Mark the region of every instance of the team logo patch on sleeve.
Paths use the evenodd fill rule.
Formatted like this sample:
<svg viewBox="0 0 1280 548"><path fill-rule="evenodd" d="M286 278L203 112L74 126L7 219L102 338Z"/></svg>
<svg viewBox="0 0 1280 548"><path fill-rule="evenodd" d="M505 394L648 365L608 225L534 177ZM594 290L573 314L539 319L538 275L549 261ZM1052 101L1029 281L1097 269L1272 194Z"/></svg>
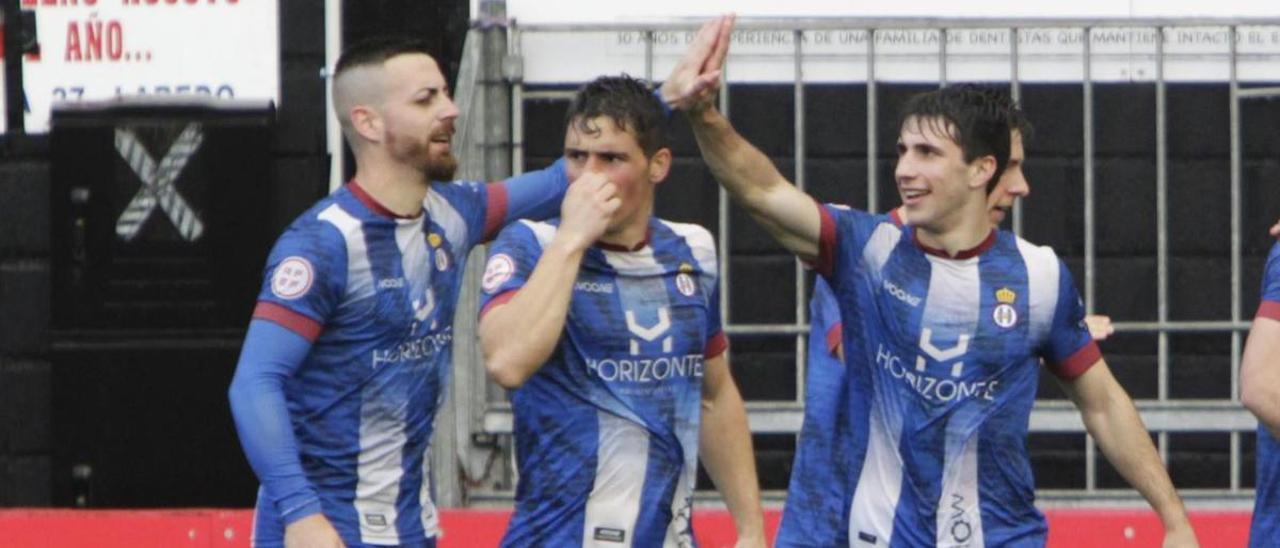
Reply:
<svg viewBox="0 0 1280 548"><path fill-rule="evenodd" d="M305 258L298 256L292 256L282 260L276 268L271 281L271 291L277 297L290 300L298 298L306 294L312 285L314 278L314 270L312 264Z"/></svg>
<svg viewBox="0 0 1280 548"><path fill-rule="evenodd" d="M504 253L499 253L490 258L487 264L482 279L482 289L487 293L492 294L504 283L510 279L515 274L515 264L513 259L508 255Z"/></svg>
<svg viewBox="0 0 1280 548"><path fill-rule="evenodd" d="M1016 298L1016 293L1006 287L999 289L996 293L996 297L999 304L994 308L992 313L993 321L999 326L1006 329L1013 327L1017 323L1018 315L1015 308L1012 305Z"/></svg>

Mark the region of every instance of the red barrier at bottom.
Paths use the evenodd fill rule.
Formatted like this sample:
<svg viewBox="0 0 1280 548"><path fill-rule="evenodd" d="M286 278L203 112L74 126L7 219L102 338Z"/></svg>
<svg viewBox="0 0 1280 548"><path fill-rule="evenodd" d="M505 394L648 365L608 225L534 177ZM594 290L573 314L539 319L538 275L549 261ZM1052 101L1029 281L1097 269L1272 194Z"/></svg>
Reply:
<svg viewBox="0 0 1280 548"><path fill-rule="evenodd" d="M0 546L7 548L125 548L174 548L178 547L225 548L248 546L252 523L252 510L190 510L0 510ZM1052 510L1047 512L1050 531L1048 548L1108 547L1155 548L1161 547L1163 531L1156 514L1143 510ZM441 513L441 524L446 533L439 544L441 548L468 548L497 546L511 516L507 510L448 510ZM1192 512L1192 520L1203 548L1241 548L1247 544L1250 512ZM704 510L695 512L694 527L700 546L704 548L732 547L736 536L731 516L725 511ZM780 520L780 510L766 510L766 527L771 545Z"/></svg>

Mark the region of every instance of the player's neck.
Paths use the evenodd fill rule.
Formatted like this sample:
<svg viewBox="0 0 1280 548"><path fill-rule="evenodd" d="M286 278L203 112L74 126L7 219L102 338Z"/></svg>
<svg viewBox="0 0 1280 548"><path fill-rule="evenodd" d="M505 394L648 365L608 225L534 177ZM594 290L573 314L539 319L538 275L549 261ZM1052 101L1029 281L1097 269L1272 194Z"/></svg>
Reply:
<svg viewBox="0 0 1280 548"><path fill-rule="evenodd" d="M646 243L648 238L649 220L650 214L637 215L635 219L613 230L606 231L597 241L609 248L630 250L634 250Z"/></svg>
<svg viewBox="0 0 1280 548"><path fill-rule="evenodd" d="M944 252L948 257L955 257L975 249L984 243L994 230L989 221L986 217L977 215L962 215L952 223L929 227L921 226L916 228L915 235L920 244L928 248Z"/></svg>
<svg viewBox="0 0 1280 548"><path fill-rule="evenodd" d="M354 178L361 188L383 207L397 216L406 217L417 217L422 211L422 205L426 195L428 183L424 173L409 166L393 166L377 163L359 165Z"/></svg>

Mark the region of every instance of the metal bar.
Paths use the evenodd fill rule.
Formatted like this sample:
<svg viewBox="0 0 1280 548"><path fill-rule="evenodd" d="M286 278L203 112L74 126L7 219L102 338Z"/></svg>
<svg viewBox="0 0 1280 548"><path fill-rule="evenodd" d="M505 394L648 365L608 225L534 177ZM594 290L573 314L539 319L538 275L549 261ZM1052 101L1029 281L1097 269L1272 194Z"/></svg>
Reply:
<svg viewBox="0 0 1280 548"><path fill-rule="evenodd" d="M730 316L730 287L729 283L731 274L730 246L729 197L723 185L718 185L718 247L720 251L721 265L719 280L720 300L720 315L727 334L733 334ZM730 60L726 57L721 73L719 98L719 109L726 119L731 119L728 80L728 75L730 68Z"/></svg>
<svg viewBox="0 0 1280 548"><path fill-rule="evenodd" d="M797 29L794 33L794 127L795 141L794 158L796 187L803 192L806 188L805 163L806 151L805 126L805 99L803 79L803 31ZM807 350L805 335L798 332L795 337L795 351L796 401L804 401L806 389ZM794 259L795 293L795 326L802 326L807 323L806 282L805 270L799 259Z"/></svg>
<svg viewBox="0 0 1280 548"><path fill-rule="evenodd" d="M1093 193L1094 189L1093 156L1093 105L1091 73L1091 31L1089 27L1082 28L1083 85L1083 120L1084 174L1085 282L1085 306L1087 314L1093 314L1095 255ZM1091 436L1086 435L1085 440L1086 466L1086 491L1092 491L1096 489L1097 482L1096 449L1094 441Z"/></svg>
<svg viewBox="0 0 1280 548"><path fill-rule="evenodd" d="M542 90L524 91L524 87L522 81L518 84L522 91L523 98L527 100L570 100L576 95L576 90L571 89L561 90Z"/></svg>
<svg viewBox="0 0 1280 548"><path fill-rule="evenodd" d="M645 49L644 53L645 59L645 81L652 84L653 80L653 60L654 62L653 46L654 30L648 30L644 32L645 42Z"/></svg>
<svg viewBox="0 0 1280 548"><path fill-rule="evenodd" d="M875 29L867 29L867 74L866 83L867 105L866 125L867 129L867 212L877 213L879 208L877 177L877 139L878 107L875 78L876 53L875 46Z"/></svg>
<svg viewBox="0 0 1280 548"><path fill-rule="evenodd" d="M1013 100L1021 109L1021 85L1019 69L1019 50L1018 46L1019 34L1019 28L1010 28L1010 65L1011 70L1010 77L1010 92ZM1021 236L1023 232L1023 206L1021 197L1014 200L1012 212L1012 230L1016 235ZM1024 139L1024 155L1026 144Z"/></svg>
<svg viewBox="0 0 1280 548"><path fill-rule="evenodd" d="M1242 94L1238 80L1238 52L1236 38L1237 28L1233 26L1229 27L1229 112L1231 155L1231 188L1230 192L1231 206L1231 320L1235 323L1241 323L1241 246L1241 189L1242 183L1240 109ZM1240 400L1240 362L1242 347L1241 331L1233 331L1231 337L1231 359L1230 364L1231 398L1234 403ZM1230 474L1230 485L1233 490L1240 489L1240 435L1233 431L1231 435ZM1251 91L1254 97L1270 96L1270 89L1280 93L1280 88L1259 88Z"/></svg>
<svg viewBox="0 0 1280 548"><path fill-rule="evenodd" d="M1156 332L1160 331L1177 332L1217 332L1244 331L1250 329L1250 322L1236 321L1169 321L1167 322L1117 322L1112 324L1117 332Z"/></svg>
<svg viewBox="0 0 1280 548"><path fill-rule="evenodd" d="M524 174L524 105L527 100L548 99L558 99L562 93L565 99L571 99L574 91L544 91L526 92L524 83L521 79L511 83L512 150L511 155L511 168L513 175ZM509 49L512 58L523 59L520 54L522 46L523 29L513 23L509 29Z"/></svg>
<svg viewBox="0 0 1280 548"><path fill-rule="evenodd" d="M1259 88L1237 89L1235 93L1238 98L1267 98L1280 97L1280 87L1257 87ZM1235 50L1234 44L1232 44L1232 50L1230 55L1233 68L1233 73L1236 59L1238 54Z"/></svg>
<svg viewBox="0 0 1280 548"><path fill-rule="evenodd" d="M955 29L981 29L1018 27L1029 28L1120 28L1173 26L1190 27L1265 26L1280 26L1280 17L1251 17L1229 18L1216 17L1160 18L1036 18L1033 25L1028 25L1028 19L971 17L957 18L925 17L914 18L896 17L836 17L808 18L798 17L750 20L741 18L734 27L738 30L762 30L791 31L799 29L816 31L821 30L846 30L850 28L863 28L875 30L898 30L950 28ZM700 17L682 21L673 19L608 23L541 23L524 25L526 31L544 33L588 31L605 32L682 31L695 29L706 20Z"/></svg>
<svg viewBox="0 0 1280 548"><path fill-rule="evenodd" d="M726 322L724 329L727 335L747 335L770 336L788 335L807 334L810 328L809 324L730 324Z"/></svg>
<svg viewBox="0 0 1280 548"><path fill-rule="evenodd" d="M24 91L24 84L22 43L22 34L19 30L22 24L20 0L3 0L2 10L0 18L4 26L4 65L5 101L6 123L5 132L12 134L21 134L25 132Z"/></svg>
<svg viewBox="0 0 1280 548"><path fill-rule="evenodd" d="M947 39L948 33L946 27L938 29L939 37L939 88L946 87L948 83L947 76Z"/></svg>
<svg viewBox="0 0 1280 548"><path fill-rule="evenodd" d="M1245 409L1226 401L1163 402L1151 400L1139 400L1134 402L1144 422L1150 430L1161 432L1195 432L1228 430L1242 432L1253 431L1257 426L1257 419ZM745 403L752 433L794 434L799 432L803 422L804 408L800 403L788 401L751 401ZM1041 433L1084 433L1085 428L1080 412L1074 405L1066 401L1037 402L1030 415L1029 431ZM498 403L490 406L483 421L485 432L495 434L509 434L512 427L510 403Z"/></svg>
<svg viewBox="0 0 1280 548"><path fill-rule="evenodd" d="M339 120L333 104L333 73L342 48L342 0L324 0L324 17L325 33L324 37L325 53L325 62L322 72L324 76L326 107L325 117L326 123L326 148L330 156L329 187L330 192L336 191L345 181L345 175L343 137Z"/></svg>
<svg viewBox="0 0 1280 548"><path fill-rule="evenodd" d="M1157 314L1159 322L1168 322L1169 253L1168 246L1168 199L1167 176L1168 163L1167 144L1167 98L1164 74L1164 50L1163 27L1156 27L1156 80L1155 84L1156 98L1156 137L1157 171L1156 175L1157 243ZM1158 334L1157 365L1157 398L1161 401L1168 400L1169 370L1169 333L1162 329ZM1167 432L1159 432L1157 444L1162 461L1167 462L1169 441Z"/></svg>

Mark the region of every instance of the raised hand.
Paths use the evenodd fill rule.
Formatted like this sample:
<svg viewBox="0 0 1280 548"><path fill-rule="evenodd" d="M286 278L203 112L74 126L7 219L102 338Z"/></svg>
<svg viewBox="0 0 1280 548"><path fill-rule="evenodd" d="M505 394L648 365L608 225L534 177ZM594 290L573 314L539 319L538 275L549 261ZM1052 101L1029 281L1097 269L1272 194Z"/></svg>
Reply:
<svg viewBox="0 0 1280 548"><path fill-rule="evenodd" d="M727 54L735 16L725 15L716 18L702 25L689 49L664 83L661 89L661 97L669 107L679 110L690 110L709 106L719 85L719 81Z"/></svg>

